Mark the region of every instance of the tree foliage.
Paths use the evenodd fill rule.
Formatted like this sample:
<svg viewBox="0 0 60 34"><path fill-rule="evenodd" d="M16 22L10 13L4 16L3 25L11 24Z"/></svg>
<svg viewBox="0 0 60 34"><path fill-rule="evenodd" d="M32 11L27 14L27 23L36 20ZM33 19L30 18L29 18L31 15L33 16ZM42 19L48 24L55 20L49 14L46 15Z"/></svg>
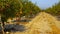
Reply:
<svg viewBox="0 0 60 34"><path fill-rule="evenodd" d="M26 16L34 14L34 15L41 11L39 7L35 4L34 5L31 1L27 0L22 1L20 0L20 1L22 5L21 7L22 7L21 11L20 12L22 11L22 16Z"/></svg>
<svg viewBox="0 0 60 34"><path fill-rule="evenodd" d="M3 17L7 19L8 18L14 17L17 11L18 12L19 12L20 6L20 4L18 0L0 0L0 13L1 17Z"/></svg>

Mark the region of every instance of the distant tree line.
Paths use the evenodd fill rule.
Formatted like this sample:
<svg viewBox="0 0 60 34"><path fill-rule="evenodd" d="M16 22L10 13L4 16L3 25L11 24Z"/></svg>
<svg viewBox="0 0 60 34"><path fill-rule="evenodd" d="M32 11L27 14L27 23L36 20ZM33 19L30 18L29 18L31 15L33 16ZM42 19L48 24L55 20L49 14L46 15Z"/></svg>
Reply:
<svg viewBox="0 0 60 34"><path fill-rule="evenodd" d="M47 12L51 14L56 16L60 16L60 2L56 4L51 7L46 9L45 12Z"/></svg>

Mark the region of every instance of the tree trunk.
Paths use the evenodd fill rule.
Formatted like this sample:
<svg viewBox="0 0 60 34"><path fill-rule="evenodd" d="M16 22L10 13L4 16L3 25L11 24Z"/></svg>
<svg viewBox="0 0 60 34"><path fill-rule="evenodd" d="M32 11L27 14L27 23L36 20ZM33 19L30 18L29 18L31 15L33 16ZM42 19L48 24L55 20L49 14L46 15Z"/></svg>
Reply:
<svg viewBox="0 0 60 34"><path fill-rule="evenodd" d="M1 21L2 21L1 25L2 29L2 33L5 34L4 29L5 24L4 23L5 19L2 17L1 16Z"/></svg>
<svg viewBox="0 0 60 34"><path fill-rule="evenodd" d="M4 31L4 25L5 24L1 23L2 31L3 34L5 34Z"/></svg>

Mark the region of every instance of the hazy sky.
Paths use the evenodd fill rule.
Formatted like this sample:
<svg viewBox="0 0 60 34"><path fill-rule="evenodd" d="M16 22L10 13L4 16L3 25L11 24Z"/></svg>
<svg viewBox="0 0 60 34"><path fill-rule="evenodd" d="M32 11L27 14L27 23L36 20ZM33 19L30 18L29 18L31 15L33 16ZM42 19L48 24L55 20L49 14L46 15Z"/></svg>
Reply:
<svg viewBox="0 0 60 34"><path fill-rule="evenodd" d="M58 1L60 0L31 0L32 2L37 4L40 8L44 9L50 7L56 3L60 2Z"/></svg>

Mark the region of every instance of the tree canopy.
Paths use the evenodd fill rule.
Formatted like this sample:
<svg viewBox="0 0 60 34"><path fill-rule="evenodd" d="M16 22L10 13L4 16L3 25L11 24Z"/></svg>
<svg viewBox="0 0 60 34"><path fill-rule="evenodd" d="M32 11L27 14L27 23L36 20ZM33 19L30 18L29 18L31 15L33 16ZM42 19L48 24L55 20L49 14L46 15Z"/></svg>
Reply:
<svg viewBox="0 0 60 34"><path fill-rule="evenodd" d="M27 0L21 0L23 1L20 0L21 8L20 7L21 11L19 11L23 13L19 16L23 15L21 16L26 16L34 14L34 15L40 12L41 10L37 5L32 3L31 1Z"/></svg>
<svg viewBox="0 0 60 34"><path fill-rule="evenodd" d="M31 14L35 15L41 11L41 10L37 5L32 3L31 1L27 0L0 0L0 13L1 17L5 18L6 19L11 18L16 16L16 13L18 13L18 16L24 16L33 15Z"/></svg>

